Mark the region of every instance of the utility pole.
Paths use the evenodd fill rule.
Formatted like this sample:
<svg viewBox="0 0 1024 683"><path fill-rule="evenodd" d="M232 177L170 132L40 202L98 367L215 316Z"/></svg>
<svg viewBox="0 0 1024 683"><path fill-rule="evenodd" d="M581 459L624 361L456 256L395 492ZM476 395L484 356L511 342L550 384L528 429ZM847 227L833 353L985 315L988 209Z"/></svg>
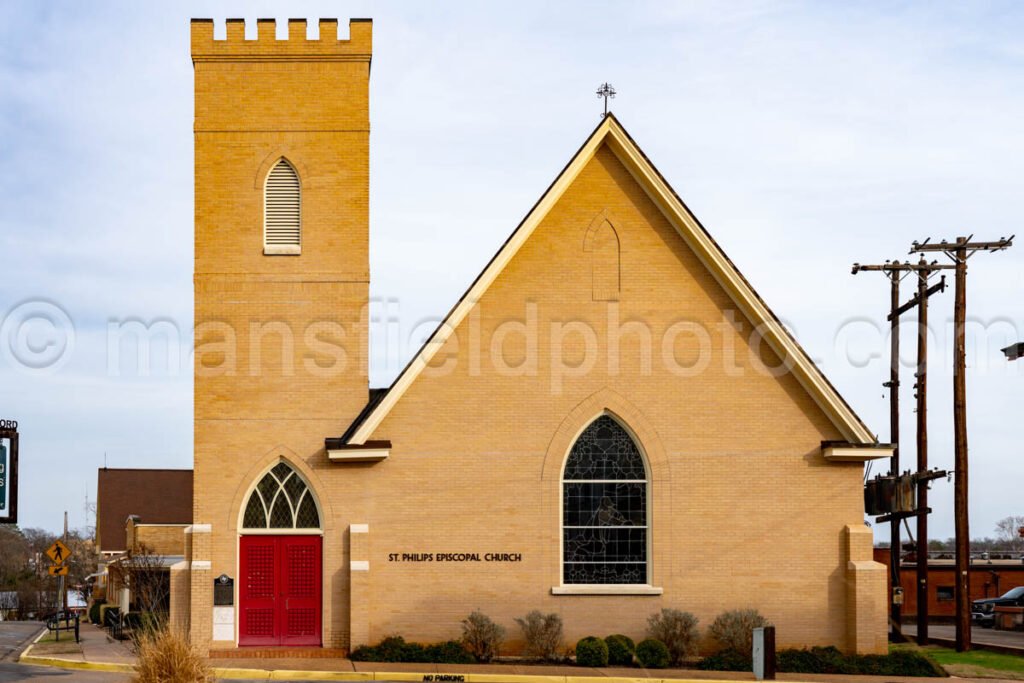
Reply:
<svg viewBox="0 0 1024 683"><path fill-rule="evenodd" d="M944 279L939 285L928 288L927 281L933 271L953 268L947 265L929 264L922 258L918 264L887 261L882 265L868 265L854 264L853 274L863 271L882 271L891 281L891 310L887 318L891 324L890 355L890 381L883 385L890 388L890 440L894 446L894 453L891 459L890 476L899 479L899 320L901 315L919 305L918 337L917 405L918 409L917 436L917 472L914 476L918 493L916 510L912 513L894 513L878 519L891 521L890 559L894 588L902 583L900 554L901 548L899 525L905 517L916 516L918 521L917 558L917 639L920 645L928 643L927 563L927 516L931 510L927 507L927 482L940 475L928 473L926 412L921 409L925 404L925 386L922 382L922 373L926 365L927 315L927 298L945 289ZM912 272L918 275L918 293L903 305L899 301L899 283L904 276ZM891 618L896 630L901 626L901 605L894 600L891 606Z"/></svg>
<svg viewBox="0 0 1024 683"><path fill-rule="evenodd" d="M61 603L65 618L68 613L68 603L66 578L63 574L59 578L59 585L61 593ZM64 511L64 519L63 542L66 546L68 538L68 515L67 511Z"/></svg>
<svg viewBox="0 0 1024 683"><path fill-rule="evenodd" d="M955 596L956 604L956 651L962 652L971 650L971 622L969 586L970 550L968 507L968 454L966 417L965 346L966 294L967 259L979 251L993 252L1003 250L1012 245L1013 236L990 242L971 242L973 236L960 237L951 243L944 240L940 243L914 242L910 253L942 252L953 261L955 270L954 337L954 366L953 370L955 471L954 492L956 548L955 556L956 570Z"/></svg>
<svg viewBox="0 0 1024 683"><path fill-rule="evenodd" d="M900 282L906 271L899 261L886 261L885 265L862 265L856 262L851 270L854 275L861 271L883 271L891 283L890 340L890 379L882 385L890 389L890 442L893 446L893 453L890 459L890 476L899 477L899 316L895 313L899 307ZM901 550L900 527L900 518L894 517L890 524L890 559L891 583L894 590L901 585L900 554ZM898 631L902 622L901 610L902 605L892 599L890 607L890 620L894 630Z"/></svg>
<svg viewBox="0 0 1024 683"><path fill-rule="evenodd" d="M917 367L915 387L916 395L917 478L917 505L919 509L928 509L928 491L930 479L924 476L928 469L927 403L927 351L928 329L928 297L933 293L945 290L945 278L933 289L929 291L928 280L935 270L952 268L948 265L928 264L922 255L918 265L918 291L916 297L918 312ZM917 533L916 600L918 608L917 627L917 644L923 646L929 644L928 587L928 514L922 514L917 516Z"/></svg>

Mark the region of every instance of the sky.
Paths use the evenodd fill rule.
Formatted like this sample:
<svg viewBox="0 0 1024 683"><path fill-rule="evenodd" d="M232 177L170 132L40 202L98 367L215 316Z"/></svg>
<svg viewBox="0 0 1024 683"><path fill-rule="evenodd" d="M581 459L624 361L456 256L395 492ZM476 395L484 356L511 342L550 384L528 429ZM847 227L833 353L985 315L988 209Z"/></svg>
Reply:
<svg viewBox="0 0 1024 683"><path fill-rule="evenodd" d="M225 17L246 17L253 32L256 17L338 17L344 33L349 16L375 19L371 86L371 295L384 322L371 328L371 383L387 385L598 123L602 104L593 91L606 80L618 89L611 110L872 430L888 439L887 281L878 272L851 276L850 265L906 258L910 241L970 234L986 241L1019 232L1024 208L1024 5L1018 2L715 2L555 3L289 2L287 10L271 2L81 3L4 0L0 7L0 416L21 423L21 525L57 530L67 509L72 528L92 524L85 505L95 497L97 467L191 467L192 173L192 68L189 55L189 17L213 17L220 36ZM1022 423L1014 419L1024 378L1024 364L1008 363L998 349L1023 338L1023 244L971 260L968 298L968 407L972 536L991 536L998 519L1024 513L1020 503ZM930 316L930 462L952 469L952 291L933 299ZM110 330L134 322L163 325L179 343L156 348L143 371L111 352ZM903 460L913 461L913 314L903 329ZM940 479L930 493L932 538L953 536L952 484Z"/></svg>

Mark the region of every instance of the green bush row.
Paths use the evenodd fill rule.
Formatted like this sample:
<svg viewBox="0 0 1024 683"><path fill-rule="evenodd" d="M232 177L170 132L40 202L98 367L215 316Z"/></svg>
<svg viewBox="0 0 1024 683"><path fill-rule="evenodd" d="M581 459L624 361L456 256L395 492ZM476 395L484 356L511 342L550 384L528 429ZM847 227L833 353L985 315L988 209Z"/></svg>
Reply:
<svg viewBox="0 0 1024 683"><path fill-rule="evenodd" d="M804 649L785 649L777 652L777 671L789 673L927 677L946 677L946 673L938 664L921 652L912 650L895 650L887 655L866 655L844 654L833 646ZM699 664L700 669L718 671L752 671L752 661L749 655L728 649L705 658Z"/></svg>
<svg viewBox="0 0 1024 683"><path fill-rule="evenodd" d="M412 642L407 642L400 636L387 637L376 646L359 646L350 655L350 659L355 661L459 664L476 663L476 658L458 641L449 641L428 645Z"/></svg>
<svg viewBox="0 0 1024 683"><path fill-rule="evenodd" d="M585 637L577 642L575 652L577 665L589 667L624 666L633 666L634 660L646 668L665 668L672 662L668 647L660 640L653 638L646 639L637 645L627 636L620 634L615 634L602 639L592 636Z"/></svg>
<svg viewBox="0 0 1024 683"><path fill-rule="evenodd" d="M683 665L686 659L695 656L699 636L696 616L679 610L663 609L648 618L647 638L637 644L623 634L614 634L603 639L593 636L584 637L575 644L576 665L590 667L631 666L635 663L645 668L656 669ZM352 660L459 664L491 661L498 653L506 631L478 610L462 621L462 640L429 645L407 642L401 637L388 637L375 646L361 646L351 653ZM944 676L944 670L927 657L912 650L896 651L889 655L845 655L833 647L815 647L808 650L783 649L777 653L778 671L792 673L857 674L899 676ZM769 624L755 609L725 611L715 619L708 630L719 650L699 663L701 670L751 671L752 630ZM535 610L516 621L523 633L525 656L550 661L566 661L561 617L555 613L544 614Z"/></svg>

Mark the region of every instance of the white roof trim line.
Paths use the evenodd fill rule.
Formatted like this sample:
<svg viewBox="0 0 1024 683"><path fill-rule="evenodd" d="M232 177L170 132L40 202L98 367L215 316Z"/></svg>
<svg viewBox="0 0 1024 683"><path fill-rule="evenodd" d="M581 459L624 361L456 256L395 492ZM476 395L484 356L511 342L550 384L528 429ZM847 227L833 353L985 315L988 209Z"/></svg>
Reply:
<svg viewBox="0 0 1024 683"><path fill-rule="evenodd" d="M859 463L892 457L895 449L891 444L880 444L876 446L861 447L845 446L825 446L822 450L824 458L831 462L852 462Z"/></svg>
<svg viewBox="0 0 1024 683"><path fill-rule="evenodd" d="M389 449L385 448L377 449L329 449L327 453L329 461L334 462L367 462L384 460L389 457Z"/></svg>
<svg viewBox="0 0 1024 683"><path fill-rule="evenodd" d="M498 253L445 321L434 333L376 407L350 438L351 444L363 444L426 366L522 246L598 149L611 125L612 117L606 117L600 126L516 230L510 239Z"/></svg>
<svg viewBox="0 0 1024 683"><path fill-rule="evenodd" d="M781 358L791 359L794 375L847 439L855 443L873 443L877 440L833 388L795 340L783 327L724 254L650 164L620 126L616 125L611 129L612 149L714 277L752 322L764 326L766 333L763 337Z"/></svg>
<svg viewBox="0 0 1024 683"><path fill-rule="evenodd" d="M795 340L784 328L649 162L613 116L607 116L512 235L465 295L401 374L385 396L360 425L350 439L349 444L362 445L367 441L390 411L492 284L605 141L702 262L751 322L765 330L764 338L779 356L790 361L793 374L845 438L853 444L874 444L877 440L840 396Z"/></svg>

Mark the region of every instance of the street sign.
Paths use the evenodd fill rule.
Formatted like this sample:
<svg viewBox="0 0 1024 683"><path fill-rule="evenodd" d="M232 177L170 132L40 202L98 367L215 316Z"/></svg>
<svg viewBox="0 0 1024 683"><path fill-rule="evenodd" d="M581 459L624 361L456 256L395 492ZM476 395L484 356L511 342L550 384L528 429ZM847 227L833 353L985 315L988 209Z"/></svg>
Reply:
<svg viewBox="0 0 1024 683"><path fill-rule="evenodd" d="M19 450L18 446L19 440L17 420L0 419L0 524L16 524L18 520L18 485L19 481L18 472Z"/></svg>
<svg viewBox="0 0 1024 683"><path fill-rule="evenodd" d="M54 576L67 576L69 572L69 567L66 565L55 565L49 567L49 575Z"/></svg>
<svg viewBox="0 0 1024 683"><path fill-rule="evenodd" d="M7 449L7 448L0 442L0 511L6 510L7 501L8 485Z"/></svg>
<svg viewBox="0 0 1024 683"><path fill-rule="evenodd" d="M70 549L60 540L58 539L47 549L46 554L52 560L55 565L62 565L72 553Z"/></svg>

